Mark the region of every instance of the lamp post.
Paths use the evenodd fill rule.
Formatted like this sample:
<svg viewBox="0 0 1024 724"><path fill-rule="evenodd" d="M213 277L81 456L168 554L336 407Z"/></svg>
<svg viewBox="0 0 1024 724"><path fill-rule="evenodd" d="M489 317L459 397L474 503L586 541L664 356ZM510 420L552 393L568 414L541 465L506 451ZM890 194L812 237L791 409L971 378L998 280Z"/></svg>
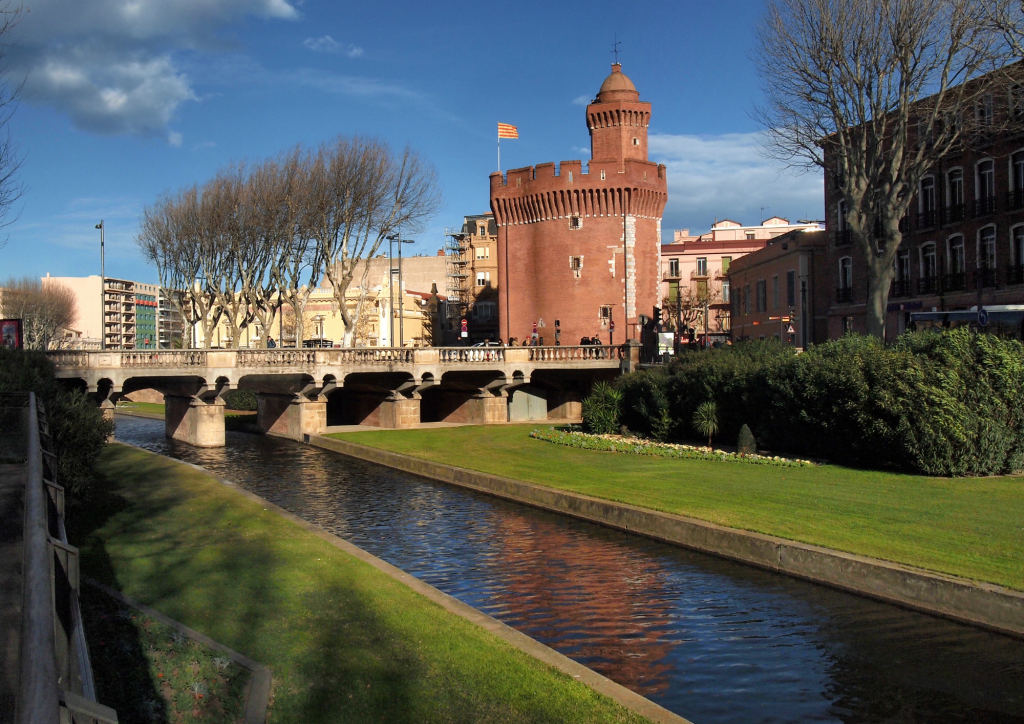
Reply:
<svg viewBox="0 0 1024 724"><path fill-rule="evenodd" d="M105 350L105 237L105 224L103 219L93 228L100 229L101 247L101 308L100 306L101 315L100 336L101 350Z"/></svg>

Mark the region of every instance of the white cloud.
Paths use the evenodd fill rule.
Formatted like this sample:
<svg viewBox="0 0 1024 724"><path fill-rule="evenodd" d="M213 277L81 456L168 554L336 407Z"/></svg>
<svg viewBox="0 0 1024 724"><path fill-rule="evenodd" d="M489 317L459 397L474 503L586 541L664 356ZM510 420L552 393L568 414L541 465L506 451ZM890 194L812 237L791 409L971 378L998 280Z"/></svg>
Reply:
<svg viewBox="0 0 1024 724"><path fill-rule="evenodd" d="M315 52L337 52L343 47L328 34L319 38L308 38L304 40L303 45L308 49Z"/></svg>
<svg viewBox="0 0 1024 724"><path fill-rule="evenodd" d="M183 142L183 135L179 132L169 131L167 140L169 144L174 147L181 147Z"/></svg>
<svg viewBox="0 0 1024 724"><path fill-rule="evenodd" d="M100 134L130 134L164 136L173 144L178 136L166 127L182 103L197 99L188 77L177 68L175 53L188 49L220 50L225 45L216 35L223 27L248 16L287 20L298 18L296 6L286 0L97 0L69 3L62 0L35 0L18 29L18 42L10 48L9 58L13 75L25 77L24 97L28 102L52 106L67 114L77 128Z"/></svg>
<svg viewBox="0 0 1024 724"><path fill-rule="evenodd" d="M572 104L576 105L585 106L589 105L592 99L591 96L585 95L581 95L572 100Z"/></svg>
<svg viewBox="0 0 1024 724"><path fill-rule="evenodd" d="M348 57L353 58L362 56L364 52L362 47L356 46L351 44L347 45L338 42L328 35L325 35L319 38L308 38L303 41L303 45L308 49L315 52L334 53L344 52Z"/></svg>
<svg viewBox="0 0 1024 724"><path fill-rule="evenodd" d="M574 146L570 148L573 152L582 154L585 156L591 156L591 149L588 147L576 147Z"/></svg>
<svg viewBox="0 0 1024 724"><path fill-rule="evenodd" d="M214 148L218 145L212 141L206 141L199 143L195 144L192 148L193 151L210 148Z"/></svg>
<svg viewBox="0 0 1024 724"><path fill-rule="evenodd" d="M820 174L792 175L760 154L761 136L757 133L705 136L654 134L649 137L649 154L652 160L667 165L669 198L663 225L667 236L672 228L689 228L693 231L706 231L717 219L728 218L746 224L755 224L774 214L793 220L800 218L823 218L823 181Z"/></svg>

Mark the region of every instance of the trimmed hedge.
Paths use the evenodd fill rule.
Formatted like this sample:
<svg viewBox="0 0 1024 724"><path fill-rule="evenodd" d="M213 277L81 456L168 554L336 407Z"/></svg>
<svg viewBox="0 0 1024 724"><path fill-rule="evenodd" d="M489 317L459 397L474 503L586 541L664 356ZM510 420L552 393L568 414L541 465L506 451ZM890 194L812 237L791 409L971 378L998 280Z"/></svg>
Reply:
<svg viewBox="0 0 1024 724"><path fill-rule="evenodd" d="M743 425L748 424L760 448L862 466L890 468L935 475L983 475L1024 471L1024 347L1017 341L955 330L905 334L890 348L869 337L852 335L811 348L800 356L778 341L746 342L729 349L690 353L660 369L638 372L620 378L615 385L622 392L621 417L630 430L658 440L699 438L692 426L693 409L707 400L716 401L722 438L736 440Z"/></svg>
<svg viewBox="0 0 1024 724"><path fill-rule="evenodd" d="M98 406L81 391L63 388L55 378L52 365L43 352L0 349L0 392L35 392L46 407L57 461L57 482L63 486L72 501L82 498L93 478L93 464L114 429L114 422L104 419Z"/></svg>

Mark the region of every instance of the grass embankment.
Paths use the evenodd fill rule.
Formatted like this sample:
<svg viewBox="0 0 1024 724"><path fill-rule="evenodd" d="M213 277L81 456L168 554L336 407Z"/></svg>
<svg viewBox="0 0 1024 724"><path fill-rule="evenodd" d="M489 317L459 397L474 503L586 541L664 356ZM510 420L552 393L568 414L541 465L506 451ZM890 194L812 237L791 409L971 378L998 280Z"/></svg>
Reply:
<svg viewBox="0 0 1024 724"><path fill-rule="evenodd" d="M956 478L952 479L907 475L823 465L810 468L780 468L697 460L676 460L571 448L529 438L535 424L331 434L341 439L443 463L707 521L1024 590L1024 477Z"/></svg>
<svg viewBox="0 0 1024 724"><path fill-rule="evenodd" d="M73 517L72 542L81 547L83 572L272 668L274 682L271 722L640 722L644 719L418 595L386 575L194 469L162 457L112 443L97 461L102 477L91 498Z"/></svg>
<svg viewBox="0 0 1024 724"><path fill-rule="evenodd" d="M192 722L210 724L229 724L238 721L245 708L245 687L252 674L225 656L189 639L182 634L115 600L102 591L86 584L81 590L84 623L94 672L98 701L116 709L120 722Z"/></svg>

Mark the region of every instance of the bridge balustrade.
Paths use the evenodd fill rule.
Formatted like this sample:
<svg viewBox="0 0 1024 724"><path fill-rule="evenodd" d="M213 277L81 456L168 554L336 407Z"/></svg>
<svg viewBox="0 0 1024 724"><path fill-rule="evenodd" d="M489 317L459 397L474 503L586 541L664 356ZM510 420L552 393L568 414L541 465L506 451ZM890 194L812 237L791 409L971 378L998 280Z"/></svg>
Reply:
<svg viewBox="0 0 1024 724"><path fill-rule="evenodd" d="M323 350L318 353L318 357L326 364L345 365L409 364L413 363L416 349L412 348L381 347L379 348L344 348Z"/></svg>
<svg viewBox="0 0 1024 724"><path fill-rule="evenodd" d="M207 366L207 352L203 350L172 350L168 351L153 351L121 352L121 367L203 367ZM67 366L58 362L54 362L59 366Z"/></svg>
<svg viewBox="0 0 1024 724"><path fill-rule="evenodd" d="M440 363L464 363L487 362L505 362L505 347L453 347L451 348L438 348L439 358Z"/></svg>
<svg viewBox="0 0 1024 724"><path fill-rule="evenodd" d="M310 366L316 364L316 351L312 349L240 349L235 351L237 367L267 367Z"/></svg>
<svg viewBox="0 0 1024 724"><path fill-rule="evenodd" d="M547 362L562 361L607 360L622 359L622 348L617 346L588 345L579 346L530 347L530 360Z"/></svg>

